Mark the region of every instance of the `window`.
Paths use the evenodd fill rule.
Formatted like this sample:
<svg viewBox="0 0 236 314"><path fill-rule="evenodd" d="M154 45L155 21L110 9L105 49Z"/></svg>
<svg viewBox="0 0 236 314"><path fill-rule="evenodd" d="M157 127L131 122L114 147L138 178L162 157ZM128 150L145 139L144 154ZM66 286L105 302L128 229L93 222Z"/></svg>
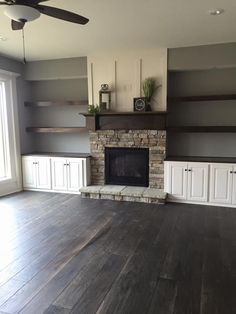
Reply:
<svg viewBox="0 0 236 314"><path fill-rule="evenodd" d="M7 118L7 113L6 92L6 82L0 79L0 181L5 180L11 178L10 164L9 143L9 136Z"/></svg>
<svg viewBox="0 0 236 314"><path fill-rule="evenodd" d="M20 156L19 130L17 105L16 80L17 75L14 73L4 72L0 70L0 196L12 193L21 190L21 179Z"/></svg>

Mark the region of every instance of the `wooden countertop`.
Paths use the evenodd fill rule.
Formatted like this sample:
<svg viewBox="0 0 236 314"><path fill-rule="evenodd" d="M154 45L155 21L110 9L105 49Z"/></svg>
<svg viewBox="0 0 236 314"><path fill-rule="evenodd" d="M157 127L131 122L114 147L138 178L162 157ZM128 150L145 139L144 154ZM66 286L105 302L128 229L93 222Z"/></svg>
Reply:
<svg viewBox="0 0 236 314"><path fill-rule="evenodd" d="M88 153L71 153L65 152L67 153L60 152L62 153L46 152L31 152L33 153L22 154L22 156L40 156L47 157L45 156L54 157L58 157L75 158L88 158L92 156Z"/></svg>
<svg viewBox="0 0 236 314"><path fill-rule="evenodd" d="M197 162L201 162L218 163L236 163L236 157L220 157L202 156L204 157L196 156L167 156L165 160L166 161L174 161Z"/></svg>

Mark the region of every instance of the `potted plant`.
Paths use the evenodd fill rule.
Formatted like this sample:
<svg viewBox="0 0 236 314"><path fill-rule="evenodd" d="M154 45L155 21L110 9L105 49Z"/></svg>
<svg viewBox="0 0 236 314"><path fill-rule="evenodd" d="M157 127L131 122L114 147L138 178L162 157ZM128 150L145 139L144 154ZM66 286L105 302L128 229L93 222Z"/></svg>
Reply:
<svg viewBox="0 0 236 314"><path fill-rule="evenodd" d="M94 114L95 115L99 113L100 111L100 107L97 105L92 105L94 104L88 106L88 111L90 114Z"/></svg>
<svg viewBox="0 0 236 314"><path fill-rule="evenodd" d="M150 77L148 78L147 78L143 81L142 86L143 93L146 99L147 103L148 110L151 111L151 101L156 91L159 86L156 84L156 80L154 78Z"/></svg>

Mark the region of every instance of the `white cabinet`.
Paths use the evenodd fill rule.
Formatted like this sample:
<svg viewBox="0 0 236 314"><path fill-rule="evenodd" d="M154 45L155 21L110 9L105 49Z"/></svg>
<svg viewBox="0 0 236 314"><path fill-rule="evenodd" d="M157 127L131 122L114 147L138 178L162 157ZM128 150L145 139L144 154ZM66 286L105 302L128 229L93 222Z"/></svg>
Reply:
<svg viewBox="0 0 236 314"><path fill-rule="evenodd" d="M166 180L167 178L166 192L170 193L169 194L169 198L171 199L180 200L185 200L187 197L187 163L181 162L168 162L167 165L166 169L167 173Z"/></svg>
<svg viewBox="0 0 236 314"><path fill-rule="evenodd" d="M208 171L209 167L208 164L204 163L188 163L188 177L187 200L195 202L206 202L208 199Z"/></svg>
<svg viewBox="0 0 236 314"><path fill-rule="evenodd" d="M24 188L36 188L36 175L34 158L30 157L23 157L22 160L22 164L23 180L23 184Z"/></svg>
<svg viewBox="0 0 236 314"><path fill-rule="evenodd" d="M47 190L51 189L51 175L50 162L49 158L45 157L40 157L24 156L22 159L23 182L23 185L25 189L36 189Z"/></svg>
<svg viewBox="0 0 236 314"><path fill-rule="evenodd" d="M87 179L84 170L86 166L86 159L78 158L63 158L60 157L56 158L52 158L52 186L53 190L58 191L79 192L80 188L87 185Z"/></svg>
<svg viewBox="0 0 236 314"><path fill-rule="evenodd" d="M165 190L168 194L168 199L171 201L190 203L203 203L211 205L222 205L234 207L236 206L236 164L190 162L185 162L165 161Z"/></svg>
<svg viewBox="0 0 236 314"><path fill-rule="evenodd" d="M233 188L235 191L235 176L234 172L235 166L234 166L230 164L212 164L211 167L211 174L210 183L211 181L210 190L210 202L218 204L232 204L233 200L235 203L235 196L233 192L232 194Z"/></svg>
<svg viewBox="0 0 236 314"><path fill-rule="evenodd" d="M51 159L52 167L52 189L56 191L66 191L67 189L67 166L66 159L62 158L58 157L60 158L53 158Z"/></svg>
<svg viewBox="0 0 236 314"><path fill-rule="evenodd" d="M165 169L165 190L168 194L169 199L180 201L202 202L206 202L208 198L208 164L204 163L198 163L176 162L166 162Z"/></svg>
<svg viewBox="0 0 236 314"><path fill-rule="evenodd" d="M90 158L75 158L53 157L47 156L43 157L37 156L23 156L22 159L23 185L24 189L38 189L38 190L73 193L79 193L80 188L89 184L90 184Z"/></svg>
<svg viewBox="0 0 236 314"><path fill-rule="evenodd" d="M232 191L232 204L235 205L236 205L236 164L233 168L233 176Z"/></svg>
<svg viewBox="0 0 236 314"><path fill-rule="evenodd" d="M68 191L75 192L79 191L80 188L84 186L83 168L83 164L84 160L80 159L80 160L71 159L67 159L67 185Z"/></svg>

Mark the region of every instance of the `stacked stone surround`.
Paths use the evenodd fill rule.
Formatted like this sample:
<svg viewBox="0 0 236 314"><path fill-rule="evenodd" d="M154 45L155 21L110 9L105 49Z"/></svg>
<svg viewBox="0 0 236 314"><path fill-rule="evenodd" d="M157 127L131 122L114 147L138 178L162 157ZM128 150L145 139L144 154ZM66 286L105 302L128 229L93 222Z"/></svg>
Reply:
<svg viewBox="0 0 236 314"><path fill-rule="evenodd" d="M164 189L164 161L166 153L166 131L148 130L107 130L103 131L90 132L91 160L91 180L93 185L105 185L105 179L104 173L105 167L105 147L124 147L145 148L149 148L149 187L152 188Z"/></svg>

